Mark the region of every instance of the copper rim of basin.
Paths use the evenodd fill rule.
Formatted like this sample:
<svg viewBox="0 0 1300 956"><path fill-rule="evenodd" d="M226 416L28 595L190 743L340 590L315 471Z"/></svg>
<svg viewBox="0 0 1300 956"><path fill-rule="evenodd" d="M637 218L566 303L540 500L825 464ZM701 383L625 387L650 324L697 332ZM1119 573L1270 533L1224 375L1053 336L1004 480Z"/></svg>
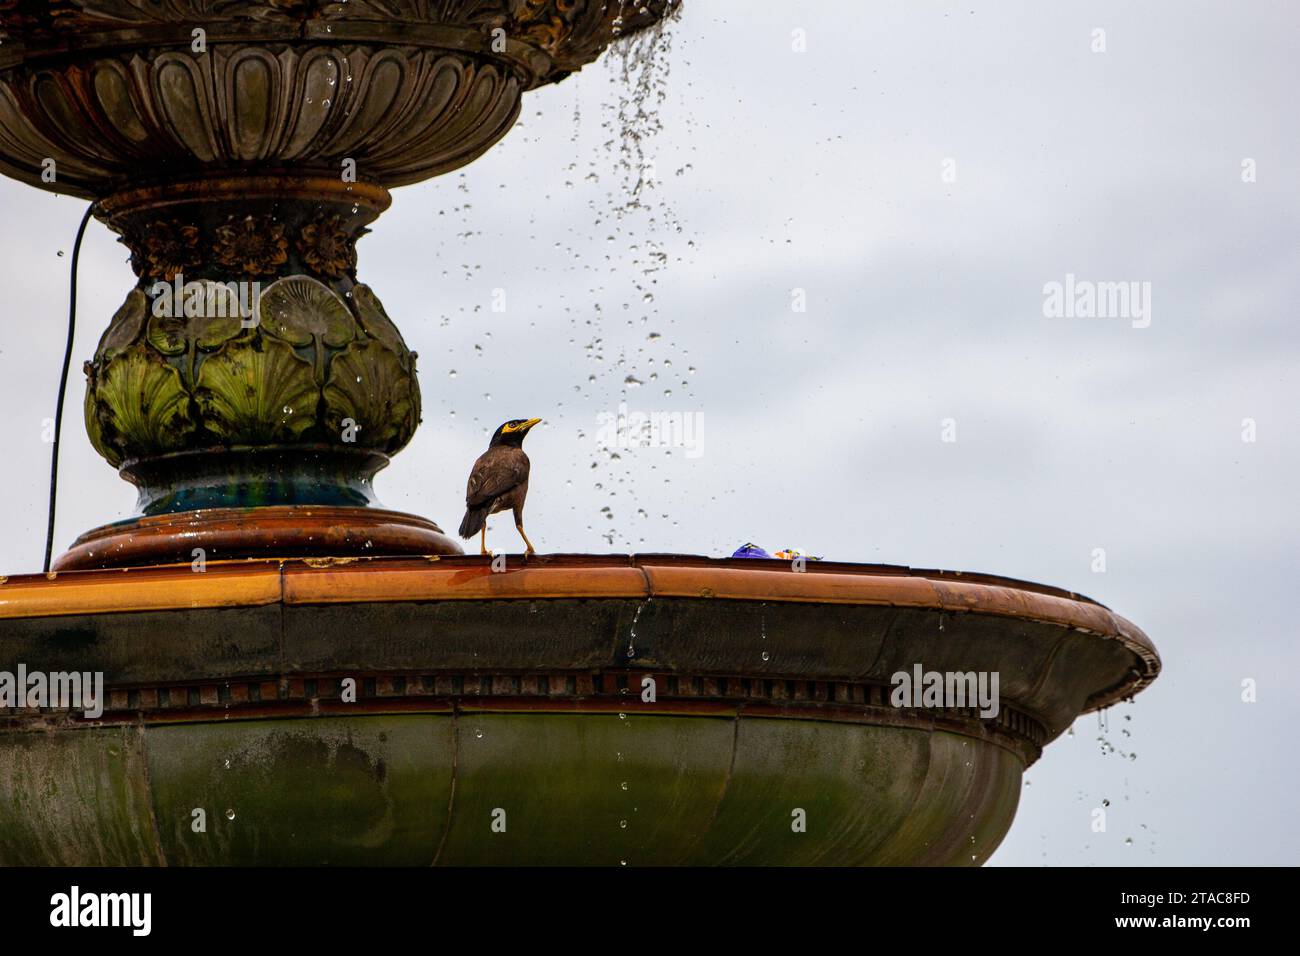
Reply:
<svg viewBox="0 0 1300 956"><path fill-rule="evenodd" d="M214 177L164 182L120 190L95 203L95 215L108 222L124 214L164 210L168 207L207 202L264 199L314 200L321 202L345 202L364 206L375 214L383 213L391 204L391 193L382 186L362 181L351 182L319 176L306 176L291 172L264 169L256 175Z"/></svg>
<svg viewBox="0 0 1300 956"><path fill-rule="evenodd" d="M459 555L462 550L459 543L426 518L404 513L365 507L289 505L252 508L218 508L145 517L100 527L84 534L53 565L58 572L158 565L172 567L182 564L185 573L199 552L206 562L276 555L281 558L371 553L389 555Z"/></svg>
<svg viewBox="0 0 1300 956"><path fill-rule="evenodd" d="M429 554L421 556L358 558L311 557L208 562L206 573L194 573L189 563L161 566L15 576L0 581L0 619L231 607L497 600L701 598L729 601L837 605L871 605L1008 618L1062 627L1120 643L1135 659L1130 676L1116 686L1098 690L1088 701L1088 710L1105 708L1142 690L1157 677L1162 664L1153 643L1139 627L1095 601L1072 592L991 575L833 562L809 562L801 573L789 561L711 558L680 555L506 555L494 571L492 557Z"/></svg>

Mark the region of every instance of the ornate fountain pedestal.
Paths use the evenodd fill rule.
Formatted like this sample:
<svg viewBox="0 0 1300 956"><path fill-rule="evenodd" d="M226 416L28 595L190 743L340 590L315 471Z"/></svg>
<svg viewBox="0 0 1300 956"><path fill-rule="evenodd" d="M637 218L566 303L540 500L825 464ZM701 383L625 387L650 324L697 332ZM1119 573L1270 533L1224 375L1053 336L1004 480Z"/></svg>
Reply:
<svg viewBox="0 0 1300 956"><path fill-rule="evenodd" d="M56 564L60 570L206 559L333 554L456 554L461 547L427 519L385 511L374 514L373 477L413 435L421 413L415 358L370 286L356 282L356 239L390 202L386 189L340 180L269 175L192 181L118 192L96 204L96 214L124 237L140 279L104 334L93 361L87 363L86 422L93 445L138 490L141 518L88 532Z"/></svg>
<svg viewBox="0 0 1300 956"><path fill-rule="evenodd" d="M675 5L669 0L646 0L631 6L605 0L349 0L229 0L218 5L197 0L0 0L0 171L35 186L93 199L95 216L122 236L138 278L87 364L86 426L96 450L140 489L139 520L93 530L55 564L63 570L191 560L195 548L207 559L340 554L455 554L461 546L427 519L390 512L360 513L377 505L372 478L409 441L421 418L416 359L373 291L357 279L356 241L390 202L388 190L457 169L483 153L511 129L524 91L562 79L596 58L611 40L658 23ZM261 533L275 518L276 537Z"/></svg>

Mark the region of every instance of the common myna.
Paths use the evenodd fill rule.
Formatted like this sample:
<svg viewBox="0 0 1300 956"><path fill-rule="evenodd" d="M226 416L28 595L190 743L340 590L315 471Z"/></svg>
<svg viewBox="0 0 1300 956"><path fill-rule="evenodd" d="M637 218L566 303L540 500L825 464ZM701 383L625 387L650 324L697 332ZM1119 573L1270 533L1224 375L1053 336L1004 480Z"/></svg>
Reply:
<svg viewBox="0 0 1300 956"><path fill-rule="evenodd" d="M530 462L522 447L524 436L542 419L508 420L496 430L487 449L475 462L467 483L466 502L467 511L459 527L460 536L467 539L481 532L481 554L489 554L486 545L486 520L489 515L512 509L516 526L526 545L526 555L536 553L523 528L523 511L528 488Z"/></svg>

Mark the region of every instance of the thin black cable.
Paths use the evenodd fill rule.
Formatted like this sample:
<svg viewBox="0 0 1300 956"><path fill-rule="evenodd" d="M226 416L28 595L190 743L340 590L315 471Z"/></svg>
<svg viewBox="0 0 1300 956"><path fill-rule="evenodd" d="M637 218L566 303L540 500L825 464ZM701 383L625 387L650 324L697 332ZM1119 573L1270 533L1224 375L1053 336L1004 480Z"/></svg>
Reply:
<svg viewBox="0 0 1300 956"><path fill-rule="evenodd" d="M77 294L77 275L81 243L94 207L92 202L83 216L75 238L71 260L68 330L57 401L54 425L47 531L43 569L47 574L50 570L55 528L58 466L61 429L67 384L74 341Z"/></svg>

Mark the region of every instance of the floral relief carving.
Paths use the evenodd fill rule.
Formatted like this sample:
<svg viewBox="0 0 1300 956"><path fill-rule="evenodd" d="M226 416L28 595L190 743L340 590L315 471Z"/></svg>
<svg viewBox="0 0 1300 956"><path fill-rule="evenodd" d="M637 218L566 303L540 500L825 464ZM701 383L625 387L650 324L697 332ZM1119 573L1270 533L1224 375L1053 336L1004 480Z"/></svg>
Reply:
<svg viewBox="0 0 1300 956"><path fill-rule="evenodd" d="M396 355L403 356L407 354L407 349L398 329L387 314L382 304L368 285L360 284L353 288L353 299L363 328L372 337L378 340Z"/></svg>
<svg viewBox="0 0 1300 956"><path fill-rule="evenodd" d="M149 302L143 292L139 288L131 290L122 306L121 305L101 337L96 353L96 359L106 360L128 348L139 336L144 326Z"/></svg>
<svg viewBox="0 0 1300 956"><path fill-rule="evenodd" d="M147 227L139 242L129 243L135 252L133 259L137 260L137 272L145 277L170 281L178 274L199 264L203 258L198 246L200 236L198 227L173 221L156 221Z"/></svg>
<svg viewBox="0 0 1300 956"><path fill-rule="evenodd" d="M321 215L303 227L296 244L304 263L313 272L334 279L339 279L354 271L356 266L355 244L340 215Z"/></svg>
<svg viewBox="0 0 1300 956"><path fill-rule="evenodd" d="M231 216L226 223L215 230L214 257L216 262L229 269L247 275L271 275L288 260L288 243L283 225L267 216L246 216L242 218Z"/></svg>
<svg viewBox="0 0 1300 956"><path fill-rule="evenodd" d="M208 279L187 279L184 297L160 309L144 287L133 289L111 323L92 362L87 363L86 425L94 446L113 464L184 449L300 442L340 442L347 419L361 426L354 445L394 453L409 441L420 419L420 395L413 359L373 293L361 285L355 315L340 294L310 275L289 275L267 285L258 298L258 320L252 327L241 324L241 302L225 284Z"/></svg>

